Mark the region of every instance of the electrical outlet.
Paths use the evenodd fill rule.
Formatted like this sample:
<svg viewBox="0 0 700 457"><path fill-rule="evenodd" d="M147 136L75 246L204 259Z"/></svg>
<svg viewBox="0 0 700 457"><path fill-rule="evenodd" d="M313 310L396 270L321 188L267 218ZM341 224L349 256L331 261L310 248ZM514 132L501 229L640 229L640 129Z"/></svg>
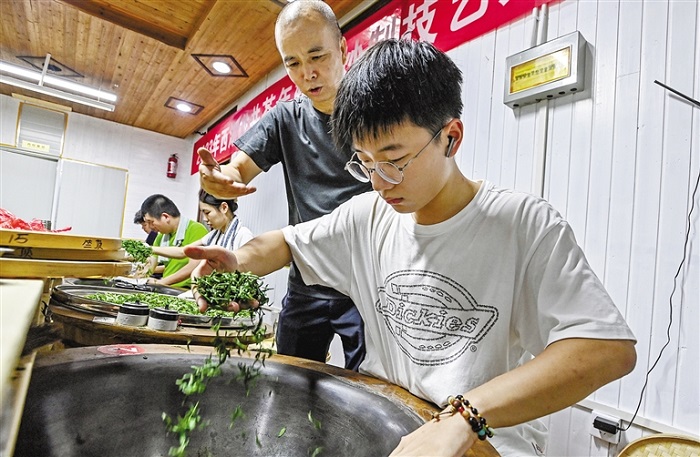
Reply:
<svg viewBox="0 0 700 457"><path fill-rule="evenodd" d="M593 410L591 414L590 425L590 434L594 437L613 444L618 444L620 440L620 436L621 432L618 430L621 425L621 421L619 418Z"/></svg>

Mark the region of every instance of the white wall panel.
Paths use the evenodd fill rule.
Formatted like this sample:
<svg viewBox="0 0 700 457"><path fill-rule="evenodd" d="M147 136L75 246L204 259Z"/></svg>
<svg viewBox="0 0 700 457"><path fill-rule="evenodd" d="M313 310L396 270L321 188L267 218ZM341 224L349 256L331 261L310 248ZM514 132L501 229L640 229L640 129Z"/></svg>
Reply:
<svg viewBox="0 0 700 457"><path fill-rule="evenodd" d="M700 112L697 108L693 111L690 135L690 186L695 193L687 202L688 212L692 206L693 211L689 226L689 240L686 253L688 260L683 272L684 277L688 279L681 284L684 297L680 315L681 325L678 346L681 348L678 361L678 381L677 390L680 394L675 397L674 423L682 424L689 430L700 431L700 418L698 412L700 408L700 390L698 386L700 378L700 333L697 329L700 318L700 277L700 196L696 193L700 191L697 187L700 174ZM696 3L695 21L694 65L690 67L694 76L692 83L694 98L700 101L700 7Z"/></svg>
<svg viewBox="0 0 700 457"><path fill-rule="evenodd" d="M16 144L17 126L19 114L19 109L20 101L14 98L6 96L2 96L0 99L0 144L11 146L15 146Z"/></svg>
<svg viewBox="0 0 700 457"><path fill-rule="evenodd" d="M491 108L493 101L493 89L494 77L493 73L495 41L495 34L489 34L479 40L481 46L477 61L470 65L472 71L477 72L478 78L474 89L478 91L476 101L476 121L472 133L475 140L472 167L472 174L481 178L488 178L488 157L491 147L489 140L491 133L491 118L493 114Z"/></svg>
<svg viewBox="0 0 700 457"><path fill-rule="evenodd" d="M69 117L63 157L95 164L126 168L129 174L122 229L123 237L138 238L146 237L140 226L133 224L133 216L147 196L158 193L165 195L174 201L185 218L196 219L198 211L197 195L198 183L191 185L190 168L192 145L191 140L185 140L78 114L72 113ZM174 153L179 155L179 167L176 179L166 178L167 162L169 156Z"/></svg>
<svg viewBox="0 0 700 457"><path fill-rule="evenodd" d="M592 146L592 129L594 104L591 95L593 91L590 85L584 93L579 93L572 95L572 124L570 147L570 158L568 174L568 186L566 207L561 209L577 237L579 243L583 243L583 236L587 222L587 208L589 203L588 182L590 177L591 161L590 151ZM576 28L588 42L586 60L586 66L589 70L590 77L586 84L593 85L594 51L592 40L596 35L598 6L596 2L566 2L569 8L576 4ZM563 2L560 7L565 7Z"/></svg>
<svg viewBox="0 0 700 457"><path fill-rule="evenodd" d="M505 60L498 59L494 61L494 72L493 103L495 108L493 118L495 124L492 128L492 146L495 157L500 156L500 161L490 160L489 167L493 172L489 171L489 179L496 179L496 172L498 172L498 181L511 188L517 188L519 170L525 171L527 187L529 190L532 173L527 171L528 167L518 161L525 157L531 157L529 151L525 154L521 153L518 135L509 135L504 132L517 132L521 127L528 129L527 125L521 126L514 111L502 104L502 96L506 75ZM522 43L527 43L532 37L535 24L534 19L515 22L507 28L507 34L497 34L497 54L502 42L505 47L503 52L510 55L516 52L522 47Z"/></svg>
<svg viewBox="0 0 700 457"><path fill-rule="evenodd" d="M638 113L638 92L641 28L641 5L630 2L621 2L619 10L616 50L617 61L612 63L615 68L615 91L610 168L609 213L606 223L607 230L605 271L602 278L611 296L622 313L626 315L630 258L630 244L632 229L635 160L636 154L636 129ZM620 381L601 388L593 397L604 404L616 405L620 394ZM598 42L598 49L609 44ZM597 84L608 84L602 78Z"/></svg>
<svg viewBox="0 0 700 457"><path fill-rule="evenodd" d="M668 304L674 287L672 278L683 256L683 241L685 233L685 219L690 207L691 156L697 159L698 151L691 151L691 137L692 115L698 116L698 109L666 93L662 114L664 122L662 176L660 191L660 225L657 263L658 273L654 301L652 339L652 354L658 351L665 340L665 331L660 331L668 322ZM666 54L664 78L670 86L687 93L692 91L694 80L693 68L697 68L692 59L694 52L693 46L697 44L697 2L670 2L668 11L669 23L666 42ZM673 323L671 327L671 342L659 364L659 369L650 374L650 383L657 386L658 395L648 396L643 409L645 415L656 417L665 422L676 423L675 410L679 406L678 401L683 393L678 391L680 376L692 376L692 372L678 373L677 369L679 320L681 316L681 300L694 300L696 308L699 299L690 297L687 285L676 291L673 297ZM698 275L683 280L679 285L697 283ZM696 245L693 257L697 258L698 249ZM697 427L697 411L694 423ZM673 403L667 400L674 397ZM687 416L679 419L691 419Z"/></svg>
<svg viewBox="0 0 700 457"><path fill-rule="evenodd" d="M451 53L463 73L463 90L462 94L463 108L464 138L455 159L462 170L469 175L473 175L477 144L479 144L477 133L480 120L479 111L479 77L478 64L483 40L477 39L463 46L456 52Z"/></svg>
<svg viewBox="0 0 700 457"><path fill-rule="evenodd" d="M641 38L641 65L637 143L638 152L635 172L635 186L633 226L635 230L632 235L633 260L630 265L628 305L626 317L637 337L638 363L634 373L622 381L623 390L621 394L620 405L625 411L636 408L643 385L644 374L658 353L660 346L649 347L653 327L659 327L664 322L653 320L651 310L657 306L653 298L656 290L656 279L658 272L656 267L658 252L660 192L662 176L663 106L667 95L652 83L661 68L660 62L665 62L665 37L668 29L667 14L667 2L646 2L643 8L643 26Z"/></svg>

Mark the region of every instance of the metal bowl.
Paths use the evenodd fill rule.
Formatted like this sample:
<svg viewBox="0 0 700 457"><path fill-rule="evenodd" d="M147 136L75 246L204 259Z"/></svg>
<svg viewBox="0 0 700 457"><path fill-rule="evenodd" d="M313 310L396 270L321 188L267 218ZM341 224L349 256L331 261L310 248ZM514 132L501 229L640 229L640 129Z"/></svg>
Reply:
<svg viewBox="0 0 700 457"><path fill-rule="evenodd" d="M99 292L105 292L123 294L142 293L168 295L172 297L172 294L166 294L146 289L140 289L88 284L81 285L73 284L63 284L53 288L51 296L51 303L100 316L116 317L120 305L92 299L86 297ZM201 314L197 315L180 313L180 324L185 326L210 328L214 323L219 323L220 327L229 329L236 328L253 328L258 326L262 317L262 313L254 313L250 315L239 315L232 317L214 317Z"/></svg>
<svg viewBox="0 0 700 457"><path fill-rule="evenodd" d="M142 292L154 292L166 295L176 296L187 290L184 289L154 284L135 284L119 278L110 279L82 278L66 278L63 285L91 286L105 287Z"/></svg>

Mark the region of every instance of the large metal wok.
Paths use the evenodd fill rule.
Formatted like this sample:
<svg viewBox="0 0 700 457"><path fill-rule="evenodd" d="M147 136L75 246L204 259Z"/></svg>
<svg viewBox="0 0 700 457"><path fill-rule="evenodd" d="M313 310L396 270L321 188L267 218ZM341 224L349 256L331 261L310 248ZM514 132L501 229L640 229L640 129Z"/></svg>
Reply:
<svg viewBox="0 0 700 457"><path fill-rule="evenodd" d="M320 456L374 457L388 455L402 436L420 426L433 407L400 389L375 379L323 364L277 355L266 361L262 373L247 395L243 383L234 380L237 363L251 364L253 359L234 357L225 363L223 376L214 379L198 398L204 419L209 421L209 427L193 433L188 450L189 456L308 456L315 452ZM109 346L71 349L61 352L40 355L35 363L17 442L15 457L90 456L108 457L167 456L169 447L177 444L176 436L167 436L161 415L164 411L173 417L184 413L183 396L176 387L175 380L190 371L190 365L200 364L211 350L196 347L189 353L180 348L158 345L144 345L114 350ZM229 427L232 413L239 404L245 415Z"/></svg>

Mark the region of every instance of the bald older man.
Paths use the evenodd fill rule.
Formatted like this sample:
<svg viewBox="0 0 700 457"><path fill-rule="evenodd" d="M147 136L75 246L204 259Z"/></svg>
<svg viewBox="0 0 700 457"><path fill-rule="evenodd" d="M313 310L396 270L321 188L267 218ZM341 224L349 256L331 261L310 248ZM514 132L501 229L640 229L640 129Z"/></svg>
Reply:
<svg viewBox="0 0 700 457"><path fill-rule="evenodd" d="M247 185L258 175L280 162L284 170L290 224L308 221L329 213L352 196L371 190L371 185L354 180L343 168L352 152L336 148L330 135L330 119L338 87L345 72L344 65L347 58L347 45L332 9L321 0L298 0L284 7L277 19L275 29L276 44L287 73L303 95L293 100L280 102L234 144L244 153L237 153L229 164L220 167L208 151L201 148L200 182L205 191L221 198L237 198L255 192L255 187ZM277 332L277 351L282 354L325 362L334 334L338 334L343 345L346 368L357 370L365 355L363 323L354 303L347 296L327 287L305 285L296 267L292 263Z"/></svg>

